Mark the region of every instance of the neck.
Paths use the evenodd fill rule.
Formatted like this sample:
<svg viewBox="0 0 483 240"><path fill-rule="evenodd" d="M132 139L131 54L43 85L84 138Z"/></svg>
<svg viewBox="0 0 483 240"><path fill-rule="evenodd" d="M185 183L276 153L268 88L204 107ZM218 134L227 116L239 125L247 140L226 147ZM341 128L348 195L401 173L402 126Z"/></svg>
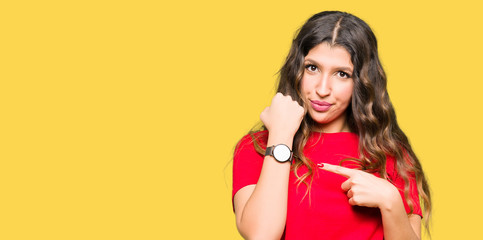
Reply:
<svg viewBox="0 0 483 240"><path fill-rule="evenodd" d="M329 123L325 124L320 124L316 127L315 131L326 133L348 132L350 132L350 129L346 120L346 114L342 115L338 118L334 120Z"/></svg>

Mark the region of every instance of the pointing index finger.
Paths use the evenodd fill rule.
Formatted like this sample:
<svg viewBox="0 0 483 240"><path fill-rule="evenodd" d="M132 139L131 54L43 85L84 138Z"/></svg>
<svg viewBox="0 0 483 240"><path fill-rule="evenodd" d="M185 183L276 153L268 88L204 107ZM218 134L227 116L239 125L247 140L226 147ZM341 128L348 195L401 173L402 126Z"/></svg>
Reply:
<svg viewBox="0 0 483 240"><path fill-rule="evenodd" d="M353 176L353 175L357 173L357 170L344 167L340 166L323 163L324 164L318 164L319 168L326 171L332 172L339 175L349 178Z"/></svg>

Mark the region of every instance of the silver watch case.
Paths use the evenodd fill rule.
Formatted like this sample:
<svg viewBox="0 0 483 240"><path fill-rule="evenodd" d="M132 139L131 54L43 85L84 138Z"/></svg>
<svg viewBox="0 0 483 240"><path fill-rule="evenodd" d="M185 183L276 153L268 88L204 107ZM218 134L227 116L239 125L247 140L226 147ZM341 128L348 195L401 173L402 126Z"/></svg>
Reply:
<svg viewBox="0 0 483 240"><path fill-rule="evenodd" d="M271 156L277 161L283 163L287 162L291 162L292 157L293 153L292 152L288 146L284 144L280 144L272 146L266 148L265 156Z"/></svg>

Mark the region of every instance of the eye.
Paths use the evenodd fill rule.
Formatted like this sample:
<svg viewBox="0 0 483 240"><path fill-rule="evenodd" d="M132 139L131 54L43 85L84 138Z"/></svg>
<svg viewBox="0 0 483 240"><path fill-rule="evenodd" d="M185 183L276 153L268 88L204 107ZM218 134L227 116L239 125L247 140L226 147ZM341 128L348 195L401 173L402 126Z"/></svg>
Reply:
<svg viewBox="0 0 483 240"><path fill-rule="evenodd" d="M339 77L344 78L351 78L351 76L347 73L342 71L338 71L337 74Z"/></svg>
<svg viewBox="0 0 483 240"><path fill-rule="evenodd" d="M305 67L308 71L313 72L317 71L318 68L314 65L312 64L308 64L306 65L305 66Z"/></svg>

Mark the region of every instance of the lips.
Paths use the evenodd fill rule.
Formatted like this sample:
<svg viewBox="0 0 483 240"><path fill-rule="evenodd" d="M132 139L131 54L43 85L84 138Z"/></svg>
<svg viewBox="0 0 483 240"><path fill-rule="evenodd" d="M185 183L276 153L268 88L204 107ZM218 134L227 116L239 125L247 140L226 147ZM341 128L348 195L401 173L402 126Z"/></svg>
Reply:
<svg viewBox="0 0 483 240"><path fill-rule="evenodd" d="M324 101L310 100L312 108L316 111L321 112L325 112L329 110L331 108L332 104L329 103Z"/></svg>

